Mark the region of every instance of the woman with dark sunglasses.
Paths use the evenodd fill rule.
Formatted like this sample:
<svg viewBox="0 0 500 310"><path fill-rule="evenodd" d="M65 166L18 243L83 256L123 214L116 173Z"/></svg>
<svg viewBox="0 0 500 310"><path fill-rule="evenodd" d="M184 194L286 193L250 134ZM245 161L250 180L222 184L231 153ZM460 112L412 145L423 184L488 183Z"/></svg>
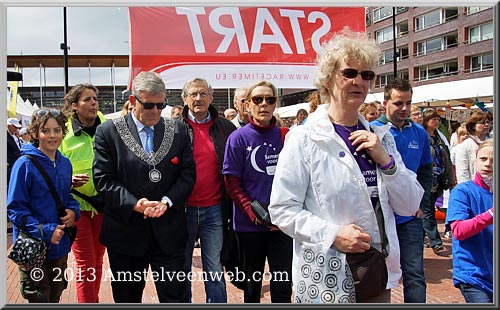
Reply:
<svg viewBox="0 0 500 310"><path fill-rule="evenodd" d="M244 298L244 303L259 303L260 299L265 262L267 258L272 278L270 282L271 298L272 303L290 303L292 291L291 283L292 239L286 235L275 226L269 222L267 208L269 202L274 173L280 152L283 146L283 138L288 128L282 129L276 126L276 119L273 115L277 102L277 89L273 84L267 81L258 81L247 90L246 105L249 112L249 123L230 134L226 146L223 168L227 192L234 204L233 209L233 227L239 242L240 255L242 259L242 267L245 275Z"/></svg>
<svg viewBox="0 0 500 310"><path fill-rule="evenodd" d="M391 289L398 286L401 273L394 212L403 215L412 215L417 212L423 192L414 173L405 168L388 127L371 127L358 110L364 102L375 75L371 68L376 65L381 53L374 40L367 39L364 33L355 33L345 29L326 44L318 59L316 86L325 104L319 106L315 112L310 114L307 123L290 131L278 162L273 184L269 209L272 223L294 239L294 263L293 267L294 299L296 303L348 303L359 302L390 303ZM367 252L376 253L380 264L387 268L378 268L367 286L377 288L365 296L360 295L369 291L356 291L351 269L347 263L347 254ZM383 220L378 221L376 215L379 209Z"/></svg>
<svg viewBox="0 0 500 310"><path fill-rule="evenodd" d="M64 97L65 102L63 112L69 116L67 124L68 133L63 140L59 149L63 154L69 158L73 166L72 187L73 196L80 204L81 220L77 223L78 231L72 249L76 264L76 269L79 275L76 284L77 298L79 303L98 303L101 281L103 260L105 248L99 241L103 217L103 203L95 188L92 176L92 163L94 158L93 143L97 126L105 121L104 115L99 111L98 94L97 88L91 84L84 83L73 86Z"/></svg>

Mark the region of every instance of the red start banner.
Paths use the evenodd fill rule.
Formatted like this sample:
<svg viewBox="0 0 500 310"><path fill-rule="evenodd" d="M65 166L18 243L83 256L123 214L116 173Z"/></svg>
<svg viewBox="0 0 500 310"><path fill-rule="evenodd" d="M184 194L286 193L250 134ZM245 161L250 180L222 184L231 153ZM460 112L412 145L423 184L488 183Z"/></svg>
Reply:
<svg viewBox="0 0 500 310"><path fill-rule="evenodd" d="M315 61L323 43L331 38L333 34L340 31L346 26L355 31L365 32L365 9L361 7L351 7L307 8L291 7L283 8L265 7L129 7L131 38L131 78L141 71L154 71L160 74L164 80L168 89L180 89L187 80L196 77L206 78L214 88L234 88L249 84L262 79L270 81L279 88L312 88L315 75Z"/></svg>

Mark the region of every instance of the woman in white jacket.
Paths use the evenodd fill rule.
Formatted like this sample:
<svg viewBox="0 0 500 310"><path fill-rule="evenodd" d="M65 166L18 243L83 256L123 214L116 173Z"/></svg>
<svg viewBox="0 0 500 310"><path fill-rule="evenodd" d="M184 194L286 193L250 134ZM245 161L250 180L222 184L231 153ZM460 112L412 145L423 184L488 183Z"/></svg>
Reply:
<svg viewBox="0 0 500 310"><path fill-rule="evenodd" d="M362 34L345 30L324 46L324 50L318 60L318 72L316 85L326 105L319 106L316 112L310 115L307 123L290 131L279 159L273 183L269 209L272 222L294 239L293 279L296 303L356 302L353 278L346 261L346 253L363 253L371 247L381 250L381 237L373 207L380 202L385 222L385 231L388 239L386 264L388 272L386 290L371 299L357 302L390 302L390 289L396 287L401 276L399 250L393 212L403 215L414 215L418 210L423 190L416 179L416 175L405 167L398 152L388 126L370 128L364 118L358 114L358 108L364 101L375 74L370 68L378 61L380 51L373 40L369 40Z"/></svg>
<svg viewBox="0 0 500 310"><path fill-rule="evenodd" d="M457 183L461 183L473 179L475 174L475 159L478 146L488 138L488 134L490 131L491 122L487 112L479 111L474 111L468 119L466 123L466 128L470 136L457 147L455 157L455 167Z"/></svg>

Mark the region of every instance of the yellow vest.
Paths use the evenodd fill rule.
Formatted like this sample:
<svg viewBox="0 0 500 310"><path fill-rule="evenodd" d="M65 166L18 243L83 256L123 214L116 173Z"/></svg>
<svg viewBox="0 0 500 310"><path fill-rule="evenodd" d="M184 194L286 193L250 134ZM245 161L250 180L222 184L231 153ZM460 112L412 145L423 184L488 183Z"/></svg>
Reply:
<svg viewBox="0 0 500 310"><path fill-rule="evenodd" d="M86 132L81 131L81 135L75 137L72 126L72 118L69 118L67 124L68 131L63 140L58 150L67 157L68 157L72 165L73 170L73 174L81 174L88 173L89 177L89 181L83 186L76 188L79 192L90 197L97 195L93 180L92 168L94 156L93 146L94 138L89 136ZM73 194L73 196L80 204L80 210L85 211L92 211L92 216L98 213L96 209L86 201ZM106 121L106 119L102 113L98 110L97 114L102 123Z"/></svg>

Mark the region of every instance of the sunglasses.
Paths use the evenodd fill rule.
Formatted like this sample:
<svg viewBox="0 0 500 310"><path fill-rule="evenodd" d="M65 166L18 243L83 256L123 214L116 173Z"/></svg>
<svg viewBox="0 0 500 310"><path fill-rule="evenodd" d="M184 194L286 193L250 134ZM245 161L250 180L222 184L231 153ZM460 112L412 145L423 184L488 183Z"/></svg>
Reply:
<svg viewBox="0 0 500 310"><path fill-rule="evenodd" d="M352 79L356 78L358 74L360 74L363 80L367 80L369 81L374 79L375 77L375 72L370 70L366 71L361 71L361 72L355 69L351 68L347 68L340 71L343 77L347 78Z"/></svg>
<svg viewBox="0 0 500 310"><path fill-rule="evenodd" d="M48 114L49 113L55 117L59 116L62 113L59 110L55 109L41 109L36 112L36 114L37 116L42 117Z"/></svg>
<svg viewBox="0 0 500 310"><path fill-rule="evenodd" d="M253 103L257 104L258 105L262 104L265 100L266 104L271 105L275 104L277 100L277 97L275 96L253 96L251 99Z"/></svg>
<svg viewBox="0 0 500 310"><path fill-rule="evenodd" d="M138 97L134 96L134 97L137 101L143 105L144 109L148 110L153 109L156 105L156 108L160 110L164 109L167 105L167 103L166 101L157 103L148 102L144 102L139 99Z"/></svg>

